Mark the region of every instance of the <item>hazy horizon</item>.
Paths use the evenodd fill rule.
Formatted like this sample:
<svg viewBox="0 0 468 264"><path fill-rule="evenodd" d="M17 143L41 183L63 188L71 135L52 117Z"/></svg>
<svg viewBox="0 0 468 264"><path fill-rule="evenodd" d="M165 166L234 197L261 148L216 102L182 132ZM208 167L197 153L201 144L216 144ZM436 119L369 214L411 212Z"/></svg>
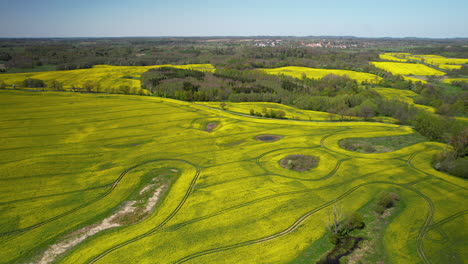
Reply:
<svg viewBox="0 0 468 264"><path fill-rule="evenodd" d="M0 38L88 38L111 37L248 37L271 36L297 37L348 36L364 38L455 38L468 38L468 2L459 0L449 0L444 3L432 0L426 1L419 0L408 2L402 0L390 1L317 1L293 0L286 3L274 0L259 0L254 2L245 0L231 1L220 1L208 0L201 2L182 0L175 0L170 2L143 0L126 1L122 0L95 0L71 1L49 0L42 1L20 0L0 0L3 10L0 23L6 26L0 27Z"/></svg>

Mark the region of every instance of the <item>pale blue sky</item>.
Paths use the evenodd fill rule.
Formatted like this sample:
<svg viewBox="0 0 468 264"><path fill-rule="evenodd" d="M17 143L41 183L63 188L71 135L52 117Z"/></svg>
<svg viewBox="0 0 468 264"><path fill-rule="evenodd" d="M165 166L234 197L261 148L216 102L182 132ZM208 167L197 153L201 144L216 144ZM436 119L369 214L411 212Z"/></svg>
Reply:
<svg viewBox="0 0 468 264"><path fill-rule="evenodd" d="M72 0L0 0L0 37L82 37L137 36L237 36L270 35L295 36L346 35L364 37L432 37L436 38L457 37L468 37L468 0L395 0L391 1L365 0L280 0L203 0L199 1L177 0Z"/></svg>

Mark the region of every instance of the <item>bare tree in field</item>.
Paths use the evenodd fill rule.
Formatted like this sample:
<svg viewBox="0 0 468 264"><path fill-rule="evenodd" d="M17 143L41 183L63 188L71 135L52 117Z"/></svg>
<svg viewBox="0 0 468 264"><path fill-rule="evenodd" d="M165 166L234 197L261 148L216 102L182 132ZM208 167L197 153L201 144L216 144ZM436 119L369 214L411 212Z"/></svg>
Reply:
<svg viewBox="0 0 468 264"><path fill-rule="evenodd" d="M330 232L337 235L340 231L341 227L341 224L343 220L343 209L341 206L333 205L333 207L332 208L328 210L328 226L327 226Z"/></svg>

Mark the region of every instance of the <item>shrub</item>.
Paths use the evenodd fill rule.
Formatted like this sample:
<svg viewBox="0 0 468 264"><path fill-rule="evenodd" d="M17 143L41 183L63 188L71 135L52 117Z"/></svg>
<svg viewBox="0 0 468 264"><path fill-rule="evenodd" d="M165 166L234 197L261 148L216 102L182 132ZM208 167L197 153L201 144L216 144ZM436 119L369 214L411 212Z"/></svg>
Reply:
<svg viewBox="0 0 468 264"><path fill-rule="evenodd" d="M28 78L23 81L23 85L24 87L33 88L40 88L45 87L45 84L43 80L38 79Z"/></svg>
<svg viewBox="0 0 468 264"><path fill-rule="evenodd" d="M463 157L465 158L460 158L453 161L452 166L448 171L450 174L464 178L468 178L468 157Z"/></svg>
<svg viewBox="0 0 468 264"><path fill-rule="evenodd" d="M357 229L363 229L365 226L365 222L364 224L363 217L357 212L353 212L345 219L344 224L345 228L346 228L350 231Z"/></svg>
<svg viewBox="0 0 468 264"><path fill-rule="evenodd" d="M304 171L308 170L317 166L320 160L320 158L316 156L308 155L302 155L297 154L293 155L289 155L284 158L280 160L280 165L285 168L291 169L297 171Z"/></svg>
<svg viewBox="0 0 468 264"><path fill-rule="evenodd" d="M390 192L381 192L377 197L377 203L374 209L375 212L379 214L383 214L386 209L394 207L396 204L400 199L400 198L396 193Z"/></svg>

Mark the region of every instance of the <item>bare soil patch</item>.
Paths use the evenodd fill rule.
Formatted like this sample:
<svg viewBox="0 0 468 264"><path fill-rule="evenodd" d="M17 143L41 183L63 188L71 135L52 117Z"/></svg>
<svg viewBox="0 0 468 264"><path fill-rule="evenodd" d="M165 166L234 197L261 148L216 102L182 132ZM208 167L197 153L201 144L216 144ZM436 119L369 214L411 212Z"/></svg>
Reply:
<svg viewBox="0 0 468 264"><path fill-rule="evenodd" d="M280 160L280 165L284 168L302 172L308 170L317 166L320 159L319 157L310 155L303 155L295 154L293 155L289 155L284 158Z"/></svg>
<svg viewBox="0 0 468 264"><path fill-rule="evenodd" d="M218 123L216 122L211 122L207 124L205 130L205 131L210 132L212 132L218 125Z"/></svg>
<svg viewBox="0 0 468 264"><path fill-rule="evenodd" d="M275 135L257 135L259 136L255 137L256 140L261 141L270 142L274 142L279 140L284 137L283 136Z"/></svg>

